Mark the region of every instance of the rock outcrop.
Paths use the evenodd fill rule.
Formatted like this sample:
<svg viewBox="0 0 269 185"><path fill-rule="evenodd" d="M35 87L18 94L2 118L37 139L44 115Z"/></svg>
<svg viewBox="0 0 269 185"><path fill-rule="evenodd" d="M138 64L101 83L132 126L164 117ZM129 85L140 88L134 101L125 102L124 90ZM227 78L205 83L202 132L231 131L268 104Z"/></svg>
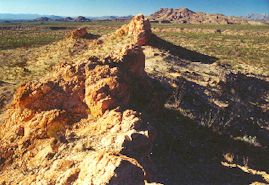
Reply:
<svg viewBox="0 0 269 185"><path fill-rule="evenodd" d="M121 28L116 31L116 34L120 36L122 35L126 35L126 34L130 36L134 36L134 41L139 45L145 45L149 40L152 33L151 32L151 28L149 20L145 19L144 15L138 15L133 18L131 22L127 25L122 26Z"/></svg>
<svg viewBox="0 0 269 185"><path fill-rule="evenodd" d="M88 33L86 28L85 27L81 27L83 28L80 28L76 30L75 30L71 33L71 37L76 39L77 38L81 38L85 37Z"/></svg>
<svg viewBox="0 0 269 185"><path fill-rule="evenodd" d="M232 17L226 16L222 14L210 14L202 12L195 12L190 10L186 8L179 8L175 9L171 8L161 8L160 10L156 12L149 16L149 19L154 22L166 22L164 23L171 22L179 23L196 24L248 24L248 21L242 18L238 17Z"/></svg>
<svg viewBox="0 0 269 185"><path fill-rule="evenodd" d="M143 120L143 113L138 110L143 110L143 104L149 105L155 101L154 88L144 70L145 66L145 56L140 46L146 44L151 34L150 25L143 15L135 16L129 25L124 26L118 30L116 34L122 33L134 38L132 44L124 44L117 50L112 52L106 57L91 56L86 60L81 61L77 59L72 63L63 63L57 66L55 72L35 82L28 82L17 89L13 101L6 112L1 116L0 133L0 184L94 184L98 185L105 184L145 184L151 174L145 170L143 162L149 155L154 137L154 130L149 123ZM73 35L77 40L87 34L85 29L73 31Z"/></svg>

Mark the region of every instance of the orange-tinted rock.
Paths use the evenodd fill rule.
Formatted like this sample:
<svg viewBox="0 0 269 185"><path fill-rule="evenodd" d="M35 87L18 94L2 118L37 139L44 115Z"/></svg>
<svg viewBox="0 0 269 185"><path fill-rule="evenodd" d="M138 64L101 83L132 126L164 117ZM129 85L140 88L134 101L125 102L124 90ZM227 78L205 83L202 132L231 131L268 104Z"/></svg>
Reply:
<svg viewBox="0 0 269 185"><path fill-rule="evenodd" d="M85 27L81 27L83 28L80 28L72 32L71 37L75 39L80 38L81 38L85 37L88 33L86 28Z"/></svg>
<svg viewBox="0 0 269 185"><path fill-rule="evenodd" d="M145 56L140 45L146 44L151 33L149 23L143 15L135 16L130 24L121 28L129 37L133 37L133 42L119 47L103 57L91 57L86 60L76 60L71 64L66 62L57 66L52 74L35 82L28 82L17 89L11 106L3 115L3 121L0 125L0 150L0 158L3 168L0 172L0 184L4 182L18 184L110 184L144 184L147 177L143 165L138 162L148 156L152 145L152 130L143 120L140 112L132 110L139 103L149 105L154 97L150 94L154 91L144 70L145 66ZM79 39L87 34L86 29L80 29L73 32L73 37Z"/></svg>
<svg viewBox="0 0 269 185"><path fill-rule="evenodd" d="M95 66L94 64L89 65L86 71L86 85L85 101L89 108L91 114L95 117L101 116L106 110L110 110L119 106L127 106L129 102L133 88L131 84L135 82L133 76L143 77L145 74L144 68L145 66L145 56L140 48L134 47L136 48L124 48L120 51L121 55L120 59L114 59L115 61L111 58L106 58L105 60L107 64L103 65L99 65Z"/></svg>
<svg viewBox="0 0 269 185"><path fill-rule="evenodd" d="M144 172L137 161L133 159L123 156L118 156L108 153L101 153L99 154L95 154L88 157L84 159L78 179L75 183L77 185L82 184L86 184L91 183L89 184L104 185L109 185L107 184L116 185L124 184L133 185L144 185Z"/></svg>
<svg viewBox="0 0 269 185"><path fill-rule="evenodd" d="M152 141L151 143L150 135L152 134L148 129L148 127L143 121L140 117L140 114L132 110L125 110L123 113L118 110L112 110L112 111L105 113L97 122L96 126L96 130L100 132L103 136L100 142L100 144L104 149L109 150L112 148L117 151L127 156L131 157L142 158L148 155L151 149ZM145 130L141 129L144 128Z"/></svg>
<svg viewBox="0 0 269 185"><path fill-rule="evenodd" d="M149 20L144 17L145 16L141 14L134 17L133 18L131 22L127 25L122 26L121 28L116 31L116 34L120 36L127 35L133 38L136 44L141 46L147 44L151 36L152 32L151 33L151 28Z"/></svg>
<svg viewBox="0 0 269 185"><path fill-rule="evenodd" d="M117 67L111 68L107 65L103 66L96 66L94 69L87 72L86 89L85 101L90 109L90 113L95 117L101 116L106 110L110 110L116 107L121 105L125 105L128 103L129 95L129 91L126 82L120 81L121 79L119 70Z"/></svg>
<svg viewBox="0 0 269 185"><path fill-rule="evenodd" d="M24 128L25 127L21 126L17 129L17 135L20 136L24 136Z"/></svg>

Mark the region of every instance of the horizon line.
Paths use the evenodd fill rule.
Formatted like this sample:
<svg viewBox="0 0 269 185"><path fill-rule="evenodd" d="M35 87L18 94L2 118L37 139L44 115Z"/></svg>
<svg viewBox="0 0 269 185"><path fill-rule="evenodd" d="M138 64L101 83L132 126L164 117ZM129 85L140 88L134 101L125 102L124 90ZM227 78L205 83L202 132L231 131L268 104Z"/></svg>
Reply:
<svg viewBox="0 0 269 185"><path fill-rule="evenodd" d="M41 13L31 12L27 13L17 12L11 13L13 12L0 12L0 14L10 14L14 15L18 14L31 15L50 16L70 17L82 16L87 17L96 17L113 16L123 17L126 16L135 16L131 14L127 15L118 15L112 14L102 15L96 16L98 15L82 15L84 14L69 15L51 14ZM160 10L161 9L177 9L186 8L196 13L203 12L203 13L212 14L222 14L226 16L234 16L238 17L243 16L247 16L253 14L265 15L269 15L269 12L250 12L246 14L238 15L230 14L230 15L223 13L217 12L199 11L195 11L190 9L186 7L177 7L175 8L160 8L152 13L148 14L140 12L141 13L137 13L134 15L140 14L142 13L143 15L148 16Z"/></svg>

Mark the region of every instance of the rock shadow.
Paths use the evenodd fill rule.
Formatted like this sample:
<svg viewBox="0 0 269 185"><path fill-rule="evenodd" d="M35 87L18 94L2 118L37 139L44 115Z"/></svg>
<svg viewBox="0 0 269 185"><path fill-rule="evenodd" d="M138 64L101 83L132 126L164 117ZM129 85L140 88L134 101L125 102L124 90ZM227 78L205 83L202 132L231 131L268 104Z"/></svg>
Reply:
<svg viewBox="0 0 269 185"><path fill-rule="evenodd" d="M177 89L168 101L168 105L176 109L185 110L193 116L195 121L208 127L212 127L214 130L230 136L239 137L250 136L258 141L258 143L265 147L269 146L269 132L264 128L268 127L269 120L268 117L268 110L264 108L267 104L266 99L265 101L266 94L269 90L269 83L263 80L245 75L240 73L236 74L231 73L226 75L225 79L219 83L220 92L215 92L209 87L205 87L193 82L189 81L184 78L178 78L176 81L177 85ZM222 107L212 102L212 99L224 101L229 106ZM209 94L205 92L210 92Z"/></svg>
<svg viewBox="0 0 269 185"><path fill-rule="evenodd" d="M253 182L264 182L263 178L260 176L248 174L236 168L232 169L221 165L221 161L225 161L223 155L227 153L233 153L235 157L233 162L242 166L248 156L249 158L249 166L255 169L268 169L269 165L268 160L269 151L268 150L251 146L238 141L235 141L227 137L216 134L209 129L198 125L192 121L184 117L177 111L168 109L165 109L158 117L155 125L154 125L157 130L157 137L151 154L151 158L156 166L158 172L159 182L170 185L183 184L209 184L217 184L222 185L229 184L233 185L244 184L249 184ZM252 166L252 162L256 162L257 166Z"/></svg>
<svg viewBox="0 0 269 185"><path fill-rule="evenodd" d="M162 39L157 36L153 34L149 42L149 45L153 47L167 51L176 56L177 56L182 59L187 60L194 62L200 62L206 64L211 64L217 61L218 59L218 58L200 53L195 51L190 50L180 46L172 44L172 43Z"/></svg>
<svg viewBox="0 0 269 185"><path fill-rule="evenodd" d="M91 40L97 39L101 37L101 35L91 34L93 33L87 33L87 35L83 37L83 38Z"/></svg>

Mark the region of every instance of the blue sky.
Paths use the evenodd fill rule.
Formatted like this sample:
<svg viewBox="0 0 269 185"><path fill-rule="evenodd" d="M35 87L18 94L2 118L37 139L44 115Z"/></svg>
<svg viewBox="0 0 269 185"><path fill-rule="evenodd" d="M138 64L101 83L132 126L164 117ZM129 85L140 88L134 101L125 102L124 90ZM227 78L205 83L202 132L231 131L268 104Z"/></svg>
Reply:
<svg viewBox="0 0 269 185"><path fill-rule="evenodd" d="M138 13L143 13L147 15L151 14L157 10L162 7L172 8L183 7L187 7L192 10L197 11L202 11L210 13L222 13L228 15L246 15L250 13L265 13L269 14L269 0L0 0L0 13L34 13L46 15L52 15L75 16L79 15L88 16L122 15L134 15Z"/></svg>

